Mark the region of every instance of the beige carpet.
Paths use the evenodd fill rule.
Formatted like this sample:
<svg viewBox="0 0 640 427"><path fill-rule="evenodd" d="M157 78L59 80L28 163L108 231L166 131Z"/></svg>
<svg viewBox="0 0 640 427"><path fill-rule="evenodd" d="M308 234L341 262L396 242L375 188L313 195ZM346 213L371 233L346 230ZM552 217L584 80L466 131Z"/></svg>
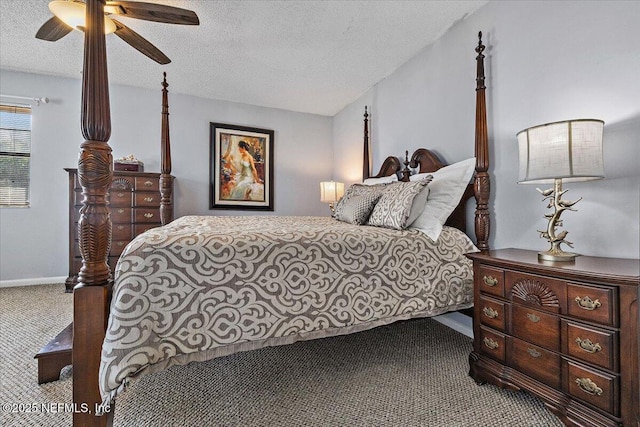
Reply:
<svg viewBox="0 0 640 427"><path fill-rule="evenodd" d="M468 355L472 347L470 339L430 319L422 319L398 323L351 335L304 342L238 354L199 364L177 367L146 377L127 390L116 403L115 426L227 426L231 427L286 426L412 427L417 426L562 426L558 419L546 410L540 401L525 393L505 391L490 385L477 386L468 375ZM33 404L71 402L71 367L64 368L62 380L38 386L37 381L37 364L33 357L36 352L72 320L72 296L63 292L64 286L60 284L0 289L0 402L3 408L0 418L0 426L71 426L70 413L6 413L5 407L25 409Z"/></svg>

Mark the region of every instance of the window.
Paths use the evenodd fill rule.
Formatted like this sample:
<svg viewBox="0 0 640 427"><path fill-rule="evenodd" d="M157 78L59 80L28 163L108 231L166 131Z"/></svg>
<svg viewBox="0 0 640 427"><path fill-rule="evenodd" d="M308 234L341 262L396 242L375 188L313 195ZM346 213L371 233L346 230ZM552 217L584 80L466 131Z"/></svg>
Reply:
<svg viewBox="0 0 640 427"><path fill-rule="evenodd" d="M16 106L0 104L0 207L29 207L30 164L31 136L31 108L26 106Z"/></svg>

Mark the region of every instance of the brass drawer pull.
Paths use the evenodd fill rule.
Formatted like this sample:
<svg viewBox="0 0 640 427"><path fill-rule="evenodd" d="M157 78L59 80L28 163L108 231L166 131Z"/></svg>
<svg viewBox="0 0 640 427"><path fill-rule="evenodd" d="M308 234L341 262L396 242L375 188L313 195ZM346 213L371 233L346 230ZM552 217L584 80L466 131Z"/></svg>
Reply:
<svg viewBox="0 0 640 427"><path fill-rule="evenodd" d="M576 297L575 300L580 308L591 311L601 306L601 302L597 299L593 300L588 296L586 296L582 298L580 297Z"/></svg>
<svg viewBox="0 0 640 427"><path fill-rule="evenodd" d="M498 318L499 314L497 311L490 307L484 307L483 310L484 315L489 318L492 319Z"/></svg>
<svg viewBox="0 0 640 427"><path fill-rule="evenodd" d="M146 218L151 218L155 215L152 213L145 213L144 216Z"/></svg>
<svg viewBox="0 0 640 427"><path fill-rule="evenodd" d="M145 197L144 200L146 202L151 202L155 199L152 197Z"/></svg>
<svg viewBox="0 0 640 427"><path fill-rule="evenodd" d="M527 317L533 322L536 323L540 321L540 317L532 313L527 313Z"/></svg>
<svg viewBox="0 0 640 427"><path fill-rule="evenodd" d="M144 182L144 186L149 187L153 185L153 182L148 180Z"/></svg>
<svg viewBox="0 0 640 427"><path fill-rule="evenodd" d="M581 390L586 393L591 395L595 395L599 396L602 395L603 391L600 387L589 378L576 378L575 382L576 382Z"/></svg>
<svg viewBox="0 0 640 427"><path fill-rule="evenodd" d="M528 354L534 358L539 358L541 355L541 353L536 350L531 348L527 348L527 352L530 353Z"/></svg>
<svg viewBox="0 0 640 427"><path fill-rule="evenodd" d="M119 230L124 230L125 226L121 225L118 225L117 228Z"/></svg>
<svg viewBox="0 0 640 427"><path fill-rule="evenodd" d="M116 211L120 214L124 213L126 211L123 209L119 209Z"/></svg>
<svg viewBox="0 0 640 427"><path fill-rule="evenodd" d="M488 337L485 337L483 340L485 346L492 350L494 350L499 347L499 344L495 341L492 339Z"/></svg>
<svg viewBox="0 0 640 427"><path fill-rule="evenodd" d="M495 278L491 276L484 276L483 279L484 284L491 287L496 286L498 283L498 279Z"/></svg>
<svg viewBox="0 0 640 427"><path fill-rule="evenodd" d="M595 344L589 339L582 340L578 337L577 339L576 337L576 342L582 350L583 350L589 353L595 353L602 350L602 348L599 343L595 343Z"/></svg>
<svg viewBox="0 0 640 427"><path fill-rule="evenodd" d="M117 197L122 198L125 196L125 193L117 193Z"/></svg>
<svg viewBox="0 0 640 427"><path fill-rule="evenodd" d="M123 245L124 247L124 242L117 242L118 246L122 247Z"/></svg>

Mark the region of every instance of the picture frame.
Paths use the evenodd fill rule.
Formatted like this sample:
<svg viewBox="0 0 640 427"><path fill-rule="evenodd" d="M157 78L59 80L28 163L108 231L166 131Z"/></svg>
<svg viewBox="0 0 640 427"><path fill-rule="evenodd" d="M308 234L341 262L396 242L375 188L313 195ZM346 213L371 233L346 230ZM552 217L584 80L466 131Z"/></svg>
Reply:
<svg viewBox="0 0 640 427"><path fill-rule="evenodd" d="M273 156L274 134L273 130L219 123L210 122L210 209L258 210L269 211L274 211L274 187Z"/></svg>

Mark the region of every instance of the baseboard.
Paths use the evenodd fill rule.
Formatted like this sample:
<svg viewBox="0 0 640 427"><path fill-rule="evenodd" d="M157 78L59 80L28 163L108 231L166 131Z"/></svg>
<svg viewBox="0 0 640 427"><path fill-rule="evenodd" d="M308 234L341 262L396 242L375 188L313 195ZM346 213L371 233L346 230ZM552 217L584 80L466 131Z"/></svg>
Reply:
<svg viewBox="0 0 640 427"><path fill-rule="evenodd" d="M64 284L67 277L65 276L58 277L38 278L23 279L13 280L0 280L0 288L16 287L23 286L37 285L52 284Z"/></svg>
<svg viewBox="0 0 640 427"><path fill-rule="evenodd" d="M458 312L450 312L437 316L433 317L434 320L444 325L449 327L462 334L468 337L473 339L473 323L472 318L468 316Z"/></svg>

